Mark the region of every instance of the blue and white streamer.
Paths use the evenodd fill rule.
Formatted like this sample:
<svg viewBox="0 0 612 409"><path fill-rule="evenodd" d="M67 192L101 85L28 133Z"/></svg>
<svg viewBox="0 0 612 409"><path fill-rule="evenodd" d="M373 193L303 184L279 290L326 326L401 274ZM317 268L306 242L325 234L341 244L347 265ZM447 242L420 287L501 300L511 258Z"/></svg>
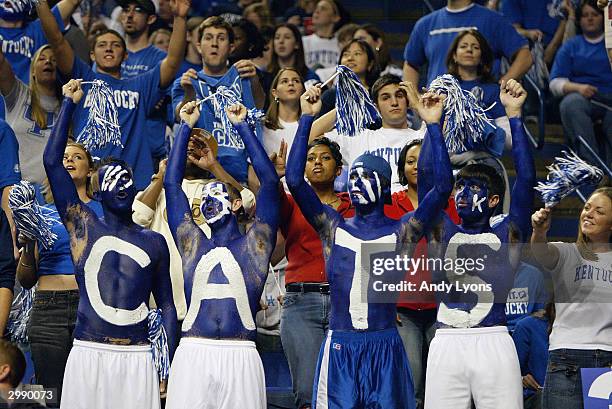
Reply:
<svg viewBox="0 0 612 409"><path fill-rule="evenodd" d="M27 330L27 326L29 321L32 308L35 290L34 288L28 289L22 288L20 293L14 298L8 320L7 327L7 332L9 333L11 341L17 343L28 343Z"/></svg>
<svg viewBox="0 0 612 409"><path fill-rule="evenodd" d="M551 17L559 19L564 19L568 17L562 12L562 6L565 0L553 0L552 3L547 6L549 13ZM580 5L580 0L570 0L570 5L575 11Z"/></svg>
<svg viewBox="0 0 612 409"><path fill-rule="evenodd" d="M336 129L338 133L342 135L353 136L367 128L367 126L380 121L380 116L367 91L356 74L349 68L343 65L339 65L336 69L338 73L338 80L336 86L336 106L337 110L336 119Z"/></svg>
<svg viewBox="0 0 612 409"><path fill-rule="evenodd" d="M166 332L164 327L160 309L151 309L148 314L148 323L149 333L148 338L151 343L153 358L160 380L168 379L169 375L170 361L168 344Z"/></svg>
<svg viewBox="0 0 612 409"><path fill-rule="evenodd" d="M474 150L488 150L488 138L495 133L496 127L494 123L486 114L486 110L481 107L477 98L469 91L462 89L456 79L451 74L444 74L432 81L429 91L446 96L444 103L445 124L443 130L445 140L449 153L461 153Z"/></svg>
<svg viewBox="0 0 612 409"><path fill-rule="evenodd" d="M117 107L114 98L112 90L105 81L99 80L95 80L90 82L82 82L83 85L87 84L91 84L92 86L86 97L86 105L89 109L87 121L84 127L77 138L77 142L82 143L89 151L102 148L108 144L118 146L123 148L121 141L121 130L119 124Z"/></svg>
<svg viewBox="0 0 612 409"><path fill-rule="evenodd" d="M554 206L577 189L583 186L594 185L600 183L604 175L602 170L585 162L573 152L561 151L566 157L556 157L553 163L547 167L549 171L546 182L539 182L535 189L539 192L546 207L549 208Z"/></svg>
<svg viewBox="0 0 612 409"><path fill-rule="evenodd" d="M200 104L210 100L211 101L215 117L220 119L221 121L224 133L234 139L239 138L239 136L233 125L227 116L226 109L231 106L237 104L242 104L241 97L241 92L238 81L231 87L221 85L217 88L216 92L201 100ZM257 124L265 119L264 111L254 108L247 111L245 122L252 128L256 128Z"/></svg>
<svg viewBox="0 0 612 409"><path fill-rule="evenodd" d="M8 202L10 208L13 214L13 218L18 231L26 236L29 240L36 240L46 249L50 249L57 238L56 234L52 232L52 227L55 223L59 223L59 217L57 212L48 208L39 205L36 200L36 193L33 185L27 181L22 181L18 184L14 185L9 195Z"/></svg>

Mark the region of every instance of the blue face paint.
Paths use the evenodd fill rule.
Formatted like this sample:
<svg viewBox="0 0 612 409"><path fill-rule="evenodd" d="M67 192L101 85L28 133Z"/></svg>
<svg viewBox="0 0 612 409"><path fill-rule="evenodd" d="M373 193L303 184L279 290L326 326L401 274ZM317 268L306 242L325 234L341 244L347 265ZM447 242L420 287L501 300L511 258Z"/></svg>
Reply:
<svg viewBox="0 0 612 409"><path fill-rule="evenodd" d="M488 203L488 187L486 183L479 179L475 178L459 178L455 185L456 189L455 200L458 214L464 222L472 222L488 220L494 208L489 208Z"/></svg>
<svg viewBox="0 0 612 409"><path fill-rule="evenodd" d="M369 169L361 167L356 167L351 169L349 177L349 190L351 201L354 206L359 206L370 205L378 202L381 197L381 185L378 173Z"/></svg>
<svg viewBox="0 0 612 409"><path fill-rule="evenodd" d="M5 0L0 3L0 18L4 20L14 22L24 20L26 16L30 13L31 9L31 4L26 0Z"/></svg>
<svg viewBox="0 0 612 409"><path fill-rule="evenodd" d="M131 170L123 165L118 163L112 163L101 167L98 171L100 189L100 197L103 204L114 211L123 212L127 211L131 212L131 207L137 192L134 183Z"/></svg>
<svg viewBox="0 0 612 409"><path fill-rule="evenodd" d="M210 182L204 188L201 208L201 212L207 223L211 225L224 220L229 216L231 216L231 201L226 186L220 182Z"/></svg>

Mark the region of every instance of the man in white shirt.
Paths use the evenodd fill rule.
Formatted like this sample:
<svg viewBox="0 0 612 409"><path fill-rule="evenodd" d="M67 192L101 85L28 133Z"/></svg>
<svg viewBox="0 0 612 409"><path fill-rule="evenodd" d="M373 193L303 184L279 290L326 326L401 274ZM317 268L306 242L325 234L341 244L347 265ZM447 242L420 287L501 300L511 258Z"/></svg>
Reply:
<svg viewBox="0 0 612 409"><path fill-rule="evenodd" d="M371 89L372 99L376 105L382 118L382 128L375 130L366 129L353 137L339 135L336 130L332 130L336 120L336 108L320 118L313 124L310 136L311 140L323 135L336 142L340 145L343 161L349 165L355 158L367 152L383 158L389 162L392 170L391 188L393 193L402 189L399 181L397 162L401 151L405 145L416 139L423 139L425 132L425 127L415 131L409 127L407 118L408 102L407 96L399 77L392 75L384 75L375 82Z"/></svg>

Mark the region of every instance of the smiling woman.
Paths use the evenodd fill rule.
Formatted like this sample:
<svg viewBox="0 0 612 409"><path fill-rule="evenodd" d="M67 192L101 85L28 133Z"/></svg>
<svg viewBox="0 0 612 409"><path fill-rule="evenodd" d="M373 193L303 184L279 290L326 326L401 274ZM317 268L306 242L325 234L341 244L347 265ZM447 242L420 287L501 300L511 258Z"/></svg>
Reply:
<svg viewBox="0 0 612 409"><path fill-rule="evenodd" d="M575 243L548 242L546 236L551 224L551 208L540 209L532 215L533 232L531 238L532 253L543 267L551 272L554 285L556 315L550 336L550 352L543 397L543 407L547 409L559 408L578 409L583 407L583 401L580 368L607 367L612 360L612 288L612 215L612 187L603 187L595 191L586 202L579 217L578 236ZM567 390L575 391L568 395Z"/></svg>

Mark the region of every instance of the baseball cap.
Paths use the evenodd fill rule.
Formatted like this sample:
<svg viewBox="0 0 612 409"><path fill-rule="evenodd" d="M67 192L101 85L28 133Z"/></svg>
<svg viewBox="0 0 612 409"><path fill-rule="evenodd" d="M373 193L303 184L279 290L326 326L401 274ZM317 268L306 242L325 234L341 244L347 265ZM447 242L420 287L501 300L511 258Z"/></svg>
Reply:
<svg viewBox="0 0 612 409"><path fill-rule="evenodd" d="M122 7L126 7L130 5L131 4L135 4L142 8L142 9L150 15L156 14L156 7L152 0L117 0L117 3Z"/></svg>

